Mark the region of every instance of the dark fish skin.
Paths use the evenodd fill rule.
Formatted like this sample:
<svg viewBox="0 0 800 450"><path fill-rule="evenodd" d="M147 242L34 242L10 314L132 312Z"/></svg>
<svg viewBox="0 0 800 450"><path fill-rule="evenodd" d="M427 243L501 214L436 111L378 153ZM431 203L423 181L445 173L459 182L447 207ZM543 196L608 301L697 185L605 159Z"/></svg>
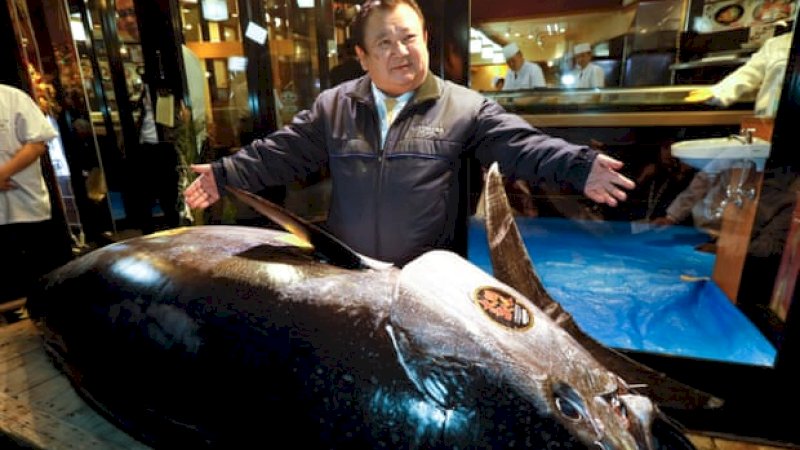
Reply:
<svg viewBox="0 0 800 450"><path fill-rule="evenodd" d="M439 375L454 388L447 409L418 389L399 360L397 346L387 330L398 270L354 272L317 262L304 251L286 244L287 235L266 230L219 226L186 228L115 244L93 252L52 273L42 290L28 298L29 313L43 331L48 349L84 397L137 438L158 448L233 447L260 443L267 446L281 436L294 444L317 448L497 448L515 446L534 448L584 448L555 421L539 416L532 403L483 372L483 366L454 361L441 363ZM397 313L394 335L403 336L404 313Z"/></svg>
<svg viewBox="0 0 800 450"><path fill-rule="evenodd" d="M300 448L341 449L595 448L633 450L695 448L647 398L632 391L532 301L453 253L432 250L400 269L355 254L333 238L281 210L277 222L297 230L292 234L263 229L223 226L181 228L121 242L94 251L47 275L44 284L28 298L29 314L39 328L47 351L89 403L138 439L157 448L269 448L282 440ZM268 211L275 206L266 204L256 209ZM260 202L241 192L236 195Z"/></svg>
<svg viewBox="0 0 800 450"><path fill-rule="evenodd" d="M51 273L43 286L27 300L30 315L42 332L46 348L86 400L129 433L156 448L269 448L280 437L301 448L534 448L651 448L634 443L638 420L631 416L633 434L624 436L615 417L595 417L605 423L603 441L594 446L566 427L553 408L552 391L581 392L584 388L614 381L564 332L525 299L519 299L533 313L533 326L521 332L496 325L468 296L474 286L493 286L515 292L454 254L433 251L401 270L393 267L355 271L320 262L308 249L292 245L292 235L276 231L241 227L215 226L177 229L110 245L88 254ZM692 448L671 435L678 432L670 427L653 441L652 448Z"/></svg>

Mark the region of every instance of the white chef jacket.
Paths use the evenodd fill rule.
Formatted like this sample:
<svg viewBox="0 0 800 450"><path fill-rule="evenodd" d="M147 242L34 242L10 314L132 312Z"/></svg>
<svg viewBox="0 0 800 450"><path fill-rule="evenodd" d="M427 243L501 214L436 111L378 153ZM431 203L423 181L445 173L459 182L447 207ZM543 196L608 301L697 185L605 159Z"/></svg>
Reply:
<svg viewBox="0 0 800 450"><path fill-rule="evenodd" d="M714 98L724 106L728 106L742 96L758 89L755 102L754 115L759 116L774 117L777 111L777 107L780 97L793 33L786 33L779 36L768 39L757 52L753 54L748 62L727 76L711 88Z"/></svg>
<svg viewBox="0 0 800 450"><path fill-rule="evenodd" d="M513 71L509 69L506 74L504 82L503 90L531 89L537 87L546 87L544 75L542 70L538 64L528 61L524 61L518 72Z"/></svg>
<svg viewBox="0 0 800 450"><path fill-rule="evenodd" d="M590 62L583 68L578 71L576 86L578 88L600 88L604 87L604 82L605 74L602 68L598 65Z"/></svg>
<svg viewBox="0 0 800 450"><path fill-rule="evenodd" d="M10 86L0 84L0 165L6 164L22 147L25 143L36 142L45 142L59 135L34 101L26 92ZM15 189L0 191L0 225L25 222L37 222L50 219L51 215L50 199L43 175L40 162L38 160L10 178L19 186Z"/></svg>

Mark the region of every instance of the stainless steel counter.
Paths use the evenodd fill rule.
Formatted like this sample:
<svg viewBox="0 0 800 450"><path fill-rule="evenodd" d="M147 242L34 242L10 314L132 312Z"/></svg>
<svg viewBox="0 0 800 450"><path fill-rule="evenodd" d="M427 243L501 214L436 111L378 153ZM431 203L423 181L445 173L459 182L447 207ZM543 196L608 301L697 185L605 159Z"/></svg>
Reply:
<svg viewBox="0 0 800 450"><path fill-rule="evenodd" d="M484 96L496 100L508 110L519 114L531 123L540 127L567 127L584 126L588 127L693 126L738 125L744 117L752 116L753 104L752 96L727 108L723 108L703 103L688 103L684 99L692 90L708 86L692 85L649 87L589 89L547 89L516 91L484 92Z"/></svg>

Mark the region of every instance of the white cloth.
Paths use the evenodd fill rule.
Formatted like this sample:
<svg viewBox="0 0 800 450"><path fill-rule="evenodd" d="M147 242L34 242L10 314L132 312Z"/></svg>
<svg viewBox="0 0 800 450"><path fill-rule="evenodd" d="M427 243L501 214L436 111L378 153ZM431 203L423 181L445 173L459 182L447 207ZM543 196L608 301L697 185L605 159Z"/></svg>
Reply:
<svg viewBox="0 0 800 450"><path fill-rule="evenodd" d="M144 116L141 120L141 125L139 143L147 143L156 144L159 142L153 107L153 102L151 101L150 90L148 86L144 83L143 88L143 94L145 98L143 100L143 109L142 113Z"/></svg>
<svg viewBox="0 0 800 450"><path fill-rule="evenodd" d="M504 46L502 50L505 60L509 60L510 59L517 54L520 50L517 44L512 42L505 46Z"/></svg>
<svg viewBox="0 0 800 450"><path fill-rule="evenodd" d="M384 146L389 127L394 119L408 102L414 94L414 91L408 92L394 98L396 102L394 106L390 122L386 106L386 100L387 96L372 82L372 90L375 100L379 116L381 133L381 146Z"/></svg>
<svg viewBox="0 0 800 450"><path fill-rule="evenodd" d="M588 43L580 43L576 45L575 44L574 51L573 49L575 55L577 55L583 53L590 53L591 51L591 45Z"/></svg>
<svg viewBox="0 0 800 450"><path fill-rule="evenodd" d="M602 68L598 65L590 62L583 68L578 71L576 85L577 88L600 88L604 87L605 74Z"/></svg>
<svg viewBox="0 0 800 450"><path fill-rule="evenodd" d="M755 102L754 115L759 116L774 117L777 111L792 38L792 33L787 33L768 39L757 52L753 54L748 62L710 88L715 99L724 106L728 106L746 94L758 90Z"/></svg>
<svg viewBox="0 0 800 450"><path fill-rule="evenodd" d="M509 69L506 74L504 83L503 90L532 89L538 87L546 87L544 75L542 69L535 63L528 61L524 61L519 71L516 72Z"/></svg>
<svg viewBox="0 0 800 450"><path fill-rule="evenodd" d="M0 85L0 167L11 160L25 143L46 142L59 135L30 96L23 91L10 86ZM40 161L38 160L11 177L12 181L17 184L18 188L0 192L0 225L15 223L44 221L51 218L50 198L42 172Z"/></svg>

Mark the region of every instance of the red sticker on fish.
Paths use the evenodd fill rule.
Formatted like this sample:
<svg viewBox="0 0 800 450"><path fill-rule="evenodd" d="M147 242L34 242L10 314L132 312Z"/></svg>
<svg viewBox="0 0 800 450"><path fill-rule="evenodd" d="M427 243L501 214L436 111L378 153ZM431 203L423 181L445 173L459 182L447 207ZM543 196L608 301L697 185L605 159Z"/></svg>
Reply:
<svg viewBox="0 0 800 450"><path fill-rule="evenodd" d="M496 322L506 327L517 329L525 329L533 325L533 318L529 310L516 299L513 295L493 286L485 286L477 288L473 295L473 301L491 318Z"/></svg>

